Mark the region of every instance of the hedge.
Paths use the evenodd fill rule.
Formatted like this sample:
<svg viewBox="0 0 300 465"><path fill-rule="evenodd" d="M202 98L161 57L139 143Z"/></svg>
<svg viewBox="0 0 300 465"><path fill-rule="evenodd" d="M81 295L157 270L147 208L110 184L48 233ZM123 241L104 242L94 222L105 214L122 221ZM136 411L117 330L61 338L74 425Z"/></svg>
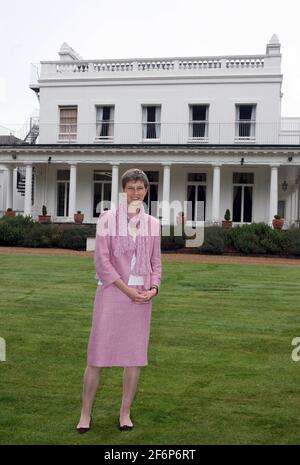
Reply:
<svg viewBox="0 0 300 465"><path fill-rule="evenodd" d="M41 224L36 222L30 217L25 217L19 216L6 218L4 217L0 219L0 246L46 247L68 248L78 250L86 250L86 237L94 237L96 232L96 225L55 224Z"/></svg>
<svg viewBox="0 0 300 465"><path fill-rule="evenodd" d="M300 228L292 227L288 230L276 230L264 223L254 223L226 229L219 226L206 226L204 233L204 241L201 247L194 248L196 253L223 254L230 250L242 254L273 254L285 256L291 255L300 257ZM94 237L96 232L96 225L78 225L66 223L62 224L38 224L30 217L17 216L8 218L4 217L0 219L0 246L47 247L68 248L78 250L86 250L86 237ZM161 247L163 251L170 251L185 248L185 235L183 230L180 235L174 235L174 226L169 226L168 235L164 235L166 231L162 229Z"/></svg>

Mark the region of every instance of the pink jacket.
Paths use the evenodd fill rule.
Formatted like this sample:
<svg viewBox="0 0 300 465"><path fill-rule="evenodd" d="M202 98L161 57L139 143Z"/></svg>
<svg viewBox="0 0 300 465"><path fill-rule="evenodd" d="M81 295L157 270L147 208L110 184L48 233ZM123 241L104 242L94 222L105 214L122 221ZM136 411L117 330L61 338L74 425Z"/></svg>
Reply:
<svg viewBox="0 0 300 465"><path fill-rule="evenodd" d="M113 221L113 212L109 210L103 213L100 217L97 225L97 229L94 258L95 267L97 275L101 281L103 286L107 287L120 278L127 284L131 270L131 260L134 252L131 251L118 257L114 256L113 252L116 246L117 237L111 234ZM151 268L151 272L145 277L145 282L144 286L147 290L153 285L160 286L161 272L161 252L160 223L156 218L150 215L146 214L146 219L148 219L149 235L150 244L149 248ZM108 234L103 234L103 229L107 230Z"/></svg>

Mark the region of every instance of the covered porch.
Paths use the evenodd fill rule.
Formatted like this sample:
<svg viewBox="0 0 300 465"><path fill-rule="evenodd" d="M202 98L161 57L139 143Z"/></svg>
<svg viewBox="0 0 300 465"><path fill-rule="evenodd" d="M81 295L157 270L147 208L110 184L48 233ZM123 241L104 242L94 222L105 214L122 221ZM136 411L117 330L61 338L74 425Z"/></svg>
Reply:
<svg viewBox="0 0 300 465"><path fill-rule="evenodd" d="M214 148L209 149L173 148L169 147L164 150L157 148L126 148L110 150L104 148L77 150L68 146L59 152L57 148L53 148L45 153L18 156L18 163L7 163L3 165L6 177L6 197L4 201L5 208L11 207L26 215L37 217L45 204L53 222L74 222L73 214L80 210L84 215L84 223L96 223L104 201L107 208L112 204L118 205L119 194L122 190L120 181L123 173L129 168L136 167L144 170L149 177L150 189L145 201L151 214L160 218L162 224L172 224L180 211L184 211L189 222L203 221L207 224L221 224L226 210L230 210L233 224L260 222L271 223L275 213L285 218L285 227L299 223L299 215L300 155L290 151L246 149ZM21 167L24 179L23 197L23 207L16 208L15 189ZM39 147L31 147L37 152Z"/></svg>

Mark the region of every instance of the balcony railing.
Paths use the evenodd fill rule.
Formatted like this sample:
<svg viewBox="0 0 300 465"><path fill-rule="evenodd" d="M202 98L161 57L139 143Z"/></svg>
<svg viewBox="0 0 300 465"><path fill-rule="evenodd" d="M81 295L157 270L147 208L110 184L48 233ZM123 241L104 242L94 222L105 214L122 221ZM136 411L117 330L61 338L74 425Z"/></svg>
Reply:
<svg viewBox="0 0 300 465"><path fill-rule="evenodd" d="M211 123L207 121L195 121L183 123L150 122L132 123L116 123L111 120L100 123L98 122L93 124L83 123L63 125L40 123L40 130L39 143L108 144L164 144L203 145L250 144L255 145L264 144L269 145L283 144L300 145L300 121L294 122L262 123L249 120L245 121L237 121L230 123Z"/></svg>
<svg viewBox="0 0 300 465"><path fill-rule="evenodd" d="M190 121L189 124L189 137L188 142L195 143L199 142L200 143L208 143L209 140L208 135L209 124L208 121L207 121L201 120L203 121Z"/></svg>
<svg viewBox="0 0 300 465"><path fill-rule="evenodd" d="M143 135L142 133L143 139L143 141L151 141L155 142L156 141L160 141L161 131L161 123L159 122L144 122L143 124L142 122L142 127Z"/></svg>
<svg viewBox="0 0 300 465"><path fill-rule="evenodd" d="M103 121L98 121L96 124L96 139L105 141L113 141L114 137L114 122L111 120L105 120Z"/></svg>
<svg viewBox="0 0 300 465"><path fill-rule="evenodd" d="M239 120L235 122L236 131L235 132L235 141L244 141L255 142L256 133L256 121L254 120Z"/></svg>
<svg viewBox="0 0 300 465"><path fill-rule="evenodd" d="M105 75L112 73L114 75L129 75L138 73L143 75L151 73L158 74L184 74L195 73L199 74L208 73L239 73L257 73L269 67L270 56L266 55L235 55L233 56L182 57L180 58L169 57L163 58L150 58L115 60L87 60L65 61L42 61L41 78L50 78L56 76L56 78L63 78L65 74L68 79L73 76L78 78L78 75L84 74L83 78Z"/></svg>

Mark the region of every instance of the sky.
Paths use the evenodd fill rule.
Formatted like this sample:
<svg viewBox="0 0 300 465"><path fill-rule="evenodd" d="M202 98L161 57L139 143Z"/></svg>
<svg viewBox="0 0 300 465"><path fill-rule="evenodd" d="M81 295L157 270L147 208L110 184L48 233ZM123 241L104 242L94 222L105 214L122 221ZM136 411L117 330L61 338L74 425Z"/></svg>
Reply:
<svg viewBox="0 0 300 465"><path fill-rule="evenodd" d="M30 72L30 64L46 60L59 60L58 51L65 41L85 59L132 58L250 54L265 54L266 44L275 32L281 42L283 86L282 116L300 117L300 45L299 24L300 4L299 0L252 0L247 2L239 0L99 0L9 0L0 0L0 35L1 53L0 76L0 126L14 130L16 135L33 114L38 114L39 104L35 93L29 88Z"/></svg>

